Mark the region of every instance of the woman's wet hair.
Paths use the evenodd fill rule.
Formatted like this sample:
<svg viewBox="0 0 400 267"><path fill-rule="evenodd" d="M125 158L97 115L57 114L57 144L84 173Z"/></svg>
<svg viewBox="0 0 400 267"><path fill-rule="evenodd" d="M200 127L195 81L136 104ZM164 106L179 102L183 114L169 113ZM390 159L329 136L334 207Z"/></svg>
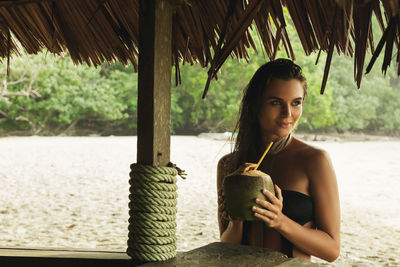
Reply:
<svg viewBox="0 0 400 267"><path fill-rule="evenodd" d="M307 94L308 88L305 76L303 75L301 67L296 64L291 60L287 59L280 58L269 62L261 66L256 72L253 76L248 85L245 89L244 96L242 102L246 101L253 104L259 100L263 93L268 87L271 82L276 79L286 80L296 79L300 81L303 87L304 93L304 98Z"/></svg>
<svg viewBox="0 0 400 267"><path fill-rule="evenodd" d="M261 66L255 73L249 83L245 88L241 104L237 123L234 132L238 132L233 150L234 154L234 159L231 163L230 170L232 171L245 162L255 162L258 157L258 148L263 147L258 144L260 138L260 128L258 118L260 109L262 105L262 95L272 81L277 79L286 80L296 79L301 82L304 92L303 96L306 97L308 88L305 76L303 75L301 67L290 60L281 58L269 62Z"/></svg>

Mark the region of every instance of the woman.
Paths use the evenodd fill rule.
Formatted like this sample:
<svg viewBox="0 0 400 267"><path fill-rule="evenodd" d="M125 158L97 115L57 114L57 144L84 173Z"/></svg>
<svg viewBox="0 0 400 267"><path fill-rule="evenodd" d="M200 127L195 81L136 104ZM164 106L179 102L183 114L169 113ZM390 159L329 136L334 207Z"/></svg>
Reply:
<svg viewBox="0 0 400 267"><path fill-rule="evenodd" d="M219 208L218 217L221 241L233 243L261 246L285 253L290 257L298 257L308 260L313 256L332 262L339 256L340 248L340 212L338 190L336 178L331 162L326 152L311 146L292 136L292 132L302 113L302 105L307 92L307 84L299 66L286 59L279 59L267 63L260 67L254 75L246 89L241 103L240 114L236 129L238 133L233 152L221 158L218 164L217 183ZM254 214L260 221L232 221L227 218L223 201L222 186L224 177L239 168L243 170L253 168L267 146L271 141L275 142L258 169L270 175L275 185L276 196L268 192L263 192L270 202L257 199L256 201L262 208L253 207Z"/></svg>

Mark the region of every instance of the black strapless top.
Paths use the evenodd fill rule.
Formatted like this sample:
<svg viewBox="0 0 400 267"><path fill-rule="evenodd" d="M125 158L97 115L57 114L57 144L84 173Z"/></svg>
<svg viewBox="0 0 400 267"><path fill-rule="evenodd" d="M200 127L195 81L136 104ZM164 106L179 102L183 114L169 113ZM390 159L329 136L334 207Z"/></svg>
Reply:
<svg viewBox="0 0 400 267"><path fill-rule="evenodd" d="M282 190L283 202L283 207L282 212L291 219L302 225L314 219L314 215L313 204L311 197L302 193L296 191L288 190Z"/></svg>
<svg viewBox="0 0 400 267"><path fill-rule="evenodd" d="M314 216L314 207L313 202L310 196L304 194L296 191L288 190L282 190L283 202L283 207L282 212L291 219L296 222L302 225L308 222L313 220ZM293 257L293 244L281 235L282 243L282 250L281 252L285 254L289 257ZM243 227L243 231L242 244L249 244L247 234L252 221L244 221Z"/></svg>
<svg viewBox="0 0 400 267"><path fill-rule="evenodd" d="M283 206L282 213L294 221L302 225L308 222L313 220L314 216L314 207L313 202L310 196L304 194L296 191L288 190L282 190L283 202ZM281 235L282 245L282 250L281 252L285 254L289 257L293 257L293 244Z"/></svg>

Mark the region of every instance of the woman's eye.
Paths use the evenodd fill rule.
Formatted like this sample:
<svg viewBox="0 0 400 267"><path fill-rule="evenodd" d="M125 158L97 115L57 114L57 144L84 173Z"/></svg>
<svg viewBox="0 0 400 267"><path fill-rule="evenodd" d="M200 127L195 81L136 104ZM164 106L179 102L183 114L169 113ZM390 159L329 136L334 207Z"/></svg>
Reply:
<svg viewBox="0 0 400 267"><path fill-rule="evenodd" d="M280 101L278 100L274 100L269 103L272 105L280 105Z"/></svg>
<svg viewBox="0 0 400 267"><path fill-rule="evenodd" d="M302 104L302 102L300 101L294 101L292 104L292 106L298 106Z"/></svg>

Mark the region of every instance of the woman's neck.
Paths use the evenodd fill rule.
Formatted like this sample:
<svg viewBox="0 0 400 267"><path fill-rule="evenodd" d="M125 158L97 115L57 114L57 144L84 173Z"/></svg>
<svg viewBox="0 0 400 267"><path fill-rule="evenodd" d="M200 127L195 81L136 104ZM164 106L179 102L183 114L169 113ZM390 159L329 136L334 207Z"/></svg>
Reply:
<svg viewBox="0 0 400 267"><path fill-rule="evenodd" d="M282 137L280 137L276 135L268 135L262 134L261 137L261 145L263 148L264 149L271 143L269 142L274 142L274 143L279 141L280 140L284 139L288 136Z"/></svg>
<svg viewBox="0 0 400 267"><path fill-rule="evenodd" d="M278 153L286 148L291 142L291 141L293 138L292 134L288 134L290 135L282 137L275 136L263 137L262 140L263 143L259 145L262 151L259 152L264 152L267 147L270 143L272 140L273 144L268 153L268 154L273 155Z"/></svg>

